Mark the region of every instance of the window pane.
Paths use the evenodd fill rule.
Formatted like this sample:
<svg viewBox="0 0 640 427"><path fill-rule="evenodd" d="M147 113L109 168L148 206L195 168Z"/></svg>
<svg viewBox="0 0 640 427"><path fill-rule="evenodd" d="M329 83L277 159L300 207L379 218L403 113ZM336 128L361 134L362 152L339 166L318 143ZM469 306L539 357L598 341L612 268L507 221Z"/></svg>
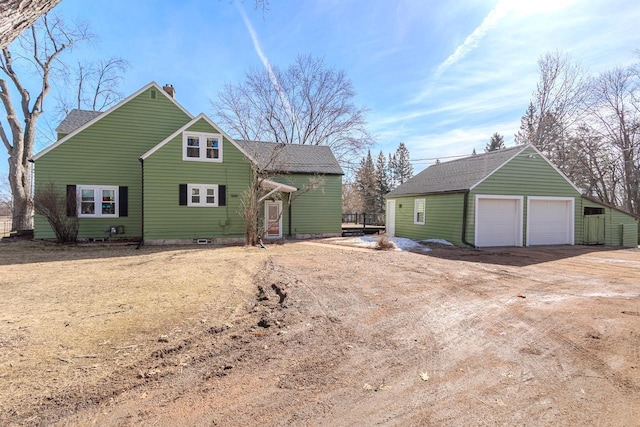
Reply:
<svg viewBox="0 0 640 427"><path fill-rule="evenodd" d="M196 157L196 158L200 156L199 142L199 138L197 137L187 137L187 157Z"/></svg>
<svg viewBox="0 0 640 427"><path fill-rule="evenodd" d="M207 138L207 148L218 148L218 139L216 138Z"/></svg>
<svg viewBox="0 0 640 427"><path fill-rule="evenodd" d="M213 188L207 188L206 193L206 203L209 204L215 204L215 189Z"/></svg>
<svg viewBox="0 0 640 427"><path fill-rule="evenodd" d="M200 202L200 189L198 188L192 188L191 191L191 202L194 204L199 204Z"/></svg>
<svg viewBox="0 0 640 427"><path fill-rule="evenodd" d="M115 214L115 190L102 190L102 214L106 214L111 215Z"/></svg>
<svg viewBox="0 0 640 427"><path fill-rule="evenodd" d="M95 214L95 194L93 189L81 189L81 203L80 210L81 214Z"/></svg>

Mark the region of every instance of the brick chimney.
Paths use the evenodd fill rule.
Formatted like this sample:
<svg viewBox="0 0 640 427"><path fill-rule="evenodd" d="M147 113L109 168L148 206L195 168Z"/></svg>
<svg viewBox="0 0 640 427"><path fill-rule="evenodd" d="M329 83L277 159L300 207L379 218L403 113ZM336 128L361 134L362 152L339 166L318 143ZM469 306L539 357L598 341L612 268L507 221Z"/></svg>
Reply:
<svg viewBox="0 0 640 427"><path fill-rule="evenodd" d="M167 85L163 86L163 90L172 98L174 98L175 92L175 90L172 84L165 84Z"/></svg>

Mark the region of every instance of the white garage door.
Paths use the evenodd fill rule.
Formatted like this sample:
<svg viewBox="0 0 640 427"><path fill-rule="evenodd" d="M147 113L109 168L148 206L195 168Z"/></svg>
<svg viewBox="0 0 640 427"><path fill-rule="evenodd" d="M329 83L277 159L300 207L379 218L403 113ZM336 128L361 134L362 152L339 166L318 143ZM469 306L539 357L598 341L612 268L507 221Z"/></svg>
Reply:
<svg viewBox="0 0 640 427"><path fill-rule="evenodd" d="M527 234L527 245L550 245L573 244L574 236L574 198L540 198L528 197Z"/></svg>
<svg viewBox="0 0 640 427"><path fill-rule="evenodd" d="M497 246L522 246L522 208L522 197L491 198L486 196L476 196L476 223L475 244L480 247Z"/></svg>

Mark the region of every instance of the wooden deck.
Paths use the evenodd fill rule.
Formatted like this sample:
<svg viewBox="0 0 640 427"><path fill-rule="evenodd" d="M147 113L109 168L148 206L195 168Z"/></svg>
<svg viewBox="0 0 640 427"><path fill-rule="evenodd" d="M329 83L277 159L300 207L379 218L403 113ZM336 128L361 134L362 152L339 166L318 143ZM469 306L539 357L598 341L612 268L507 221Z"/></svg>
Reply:
<svg viewBox="0 0 640 427"><path fill-rule="evenodd" d="M342 223L342 236L358 236L384 233L385 229L385 226L369 225L364 224L348 223Z"/></svg>

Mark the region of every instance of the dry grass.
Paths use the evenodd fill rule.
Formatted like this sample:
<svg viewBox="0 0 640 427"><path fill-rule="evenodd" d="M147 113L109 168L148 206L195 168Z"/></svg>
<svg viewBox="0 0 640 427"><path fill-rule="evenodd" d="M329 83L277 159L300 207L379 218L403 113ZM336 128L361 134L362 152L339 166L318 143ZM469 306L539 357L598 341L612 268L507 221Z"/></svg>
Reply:
<svg viewBox="0 0 640 427"><path fill-rule="evenodd" d="M223 323L238 310L256 290L251 278L264 264L267 255L257 249L238 247L143 248L137 251L134 246L62 246L41 242L20 241L0 244L0 415L20 401L38 402L71 389L76 390L84 385L98 382L120 367L129 366L158 347L158 339L178 339L195 324L218 325Z"/></svg>
<svg viewBox="0 0 640 427"><path fill-rule="evenodd" d="M377 240L376 244L375 249L380 250L386 251L391 250L395 250L396 246L393 242L389 241L387 237L383 237L378 240Z"/></svg>

